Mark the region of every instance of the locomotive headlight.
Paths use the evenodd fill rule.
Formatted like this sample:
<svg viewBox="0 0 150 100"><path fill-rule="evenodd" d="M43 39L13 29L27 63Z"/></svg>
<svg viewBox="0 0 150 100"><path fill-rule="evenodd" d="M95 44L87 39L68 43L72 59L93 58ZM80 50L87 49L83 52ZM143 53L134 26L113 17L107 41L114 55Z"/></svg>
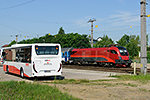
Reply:
<svg viewBox="0 0 150 100"><path fill-rule="evenodd" d="M119 59L123 59L120 57L119 55Z"/></svg>

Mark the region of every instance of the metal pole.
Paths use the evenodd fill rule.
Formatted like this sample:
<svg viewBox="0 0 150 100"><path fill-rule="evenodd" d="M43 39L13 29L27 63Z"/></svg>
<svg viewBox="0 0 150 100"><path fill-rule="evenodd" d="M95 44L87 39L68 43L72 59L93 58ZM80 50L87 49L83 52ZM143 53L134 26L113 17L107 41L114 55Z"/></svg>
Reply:
<svg viewBox="0 0 150 100"><path fill-rule="evenodd" d="M93 20L91 23L91 48L93 48Z"/></svg>
<svg viewBox="0 0 150 100"><path fill-rule="evenodd" d="M18 35L16 35L16 45L17 43L17 39Z"/></svg>
<svg viewBox="0 0 150 100"><path fill-rule="evenodd" d="M141 19L141 74L146 75L147 69L147 50L146 39L147 41L146 36L146 3L147 5L146 0L141 0L140 5L141 3L141 17L140 15Z"/></svg>
<svg viewBox="0 0 150 100"><path fill-rule="evenodd" d="M87 22L91 22L91 48L93 48L93 22L97 20L95 19L91 19Z"/></svg>
<svg viewBox="0 0 150 100"><path fill-rule="evenodd" d="M134 62L134 75L136 75L136 62Z"/></svg>

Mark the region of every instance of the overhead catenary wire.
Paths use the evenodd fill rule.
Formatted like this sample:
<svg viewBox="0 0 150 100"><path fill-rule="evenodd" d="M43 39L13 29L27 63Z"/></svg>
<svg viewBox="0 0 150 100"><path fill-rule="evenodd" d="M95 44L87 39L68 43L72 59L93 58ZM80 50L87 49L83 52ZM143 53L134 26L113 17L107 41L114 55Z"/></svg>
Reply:
<svg viewBox="0 0 150 100"><path fill-rule="evenodd" d="M11 6L10 7L0 8L0 10L5 10L14 8L28 4L33 2L37 0L30 0L30 1L19 4Z"/></svg>
<svg viewBox="0 0 150 100"><path fill-rule="evenodd" d="M107 24L111 23L109 22L113 23L121 21L125 19L126 18L130 19L131 18L135 16L136 18L137 16L137 14L130 14L132 15L123 18L117 17L115 18L114 16L112 19L112 17L102 20L104 21L95 22L100 26L102 26L100 27L105 29L101 30L98 30L97 28L97 33L100 32L107 32L108 35L108 32L121 30L128 29L129 25L130 27L129 23L128 25L122 25L118 27L119 26L114 26L108 29L107 27L106 29ZM20 20L22 21L26 21L28 20L31 24L31 22L36 23L51 24L55 24L59 25L58 24L62 25L62 26L66 24L71 24L75 22L69 22L65 23L67 22L63 22L55 21L57 22L53 21L54 22L49 21L45 21L41 20L43 21L38 20L25 18L21 18L19 17ZM85 32L90 30L86 28L90 25L86 25L87 24L85 20L85 25L83 26L82 27L78 25L70 27L69 29L67 26L66 30L69 31L69 30L73 32L77 31L79 32L82 28L84 34L84 32L87 33L89 32ZM15 28L12 28L7 25L2 25L9 28L10 28L19 32L26 33L24 34L29 33L29 34L32 32L26 32L19 30ZM36 34L37 33L33 33L31 34ZM140 25L135 26L137 27ZM11 18L10 15L9 18ZM14 18L16 17L14 16L13 16ZM18 20L18 18L16 19ZM53 33L52 31L51 33ZM36 35L32 35L34 36Z"/></svg>
<svg viewBox="0 0 150 100"><path fill-rule="evenodd" d="M71 24L74 22L67 22L69 23L64 22L60 22L56 21L57 22L43 21L33 19L23 18L19 18L21 21L27 21L31 23L31 22L36 23L50 24L58 24L56 25L60 24L63 25L67 24ZM108 23L109 25L111 21L111 23L114 22L112 23L118 22L124 19L124 18L107 18L109 19L104 19L104 20L97 23L98 25L99 23L101 27L105 27ZM83 31L83 28L88 26L89 25L85 25L81 27L80 28L78 25L74 26L73 26L67 29L68 32L70 30L71 32L73 28L73 30L82 29ZM129 18L133 17L133 15L127 17L125 18ZM125 27L128 25L123 25L120 27ZM110 28L113 28L114 31L115 29L114 25L113 27ZM9 16L8 14L9 18L12 18ZM18 19L18 18L16 19L17 21ZM118 28L118 26L115 27ZM134 17L135 16L137 15L134 15ZM118 30L117 28L116 30Z"/></svg>

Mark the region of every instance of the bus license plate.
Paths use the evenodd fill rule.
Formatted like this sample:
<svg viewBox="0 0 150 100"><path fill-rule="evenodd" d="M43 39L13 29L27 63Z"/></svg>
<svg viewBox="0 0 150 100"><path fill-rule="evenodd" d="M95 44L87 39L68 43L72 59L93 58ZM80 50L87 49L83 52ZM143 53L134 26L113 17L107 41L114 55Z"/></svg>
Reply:
<svg viewBox="0 0 150 100"><path fill-rule="evenodd" d="M45 70L47 71L43 71L46 72L52 72L49 70Z"/></svg>

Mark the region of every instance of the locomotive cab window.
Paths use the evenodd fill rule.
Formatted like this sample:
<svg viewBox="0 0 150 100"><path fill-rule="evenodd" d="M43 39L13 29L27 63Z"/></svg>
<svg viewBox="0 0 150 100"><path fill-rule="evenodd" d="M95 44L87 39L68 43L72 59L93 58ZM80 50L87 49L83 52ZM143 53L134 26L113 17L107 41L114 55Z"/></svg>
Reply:
<svg viewBox="0 0 150 100"><path fill-rule="evenodd" d="M112 54L116 54L118 53L114 50L110 50L110 51Z"/></svg>
<svg viewBox="0 0 150 100"><path fill-rule="evenodd" d="M118 47L119 51L122 56L128 56L128 54L126 48L122 47Z"/></svg>

